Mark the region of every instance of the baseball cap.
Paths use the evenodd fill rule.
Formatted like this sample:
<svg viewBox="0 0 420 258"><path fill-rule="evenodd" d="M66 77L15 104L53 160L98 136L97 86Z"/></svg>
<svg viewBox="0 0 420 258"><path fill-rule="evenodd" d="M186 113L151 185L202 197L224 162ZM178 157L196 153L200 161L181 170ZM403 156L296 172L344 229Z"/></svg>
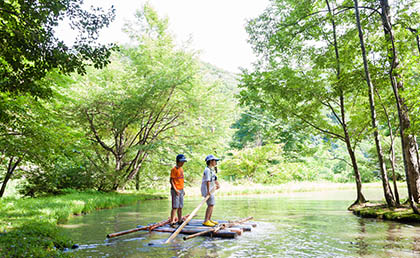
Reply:
<svg viewBox="0 0 420 258"><path fill-rule="evenodd" d="M215 160L217 161L221 160L217 158L213 155L208 155L205 159L206 162L211 160Z"/></svg>
<svg viewBox="0 0 420 258"><path fill-rule="evenodd" d="M187 160L185 156L186 155L180 154L179 153L176 157L176 161L179 162L187 162Z"/></svg>

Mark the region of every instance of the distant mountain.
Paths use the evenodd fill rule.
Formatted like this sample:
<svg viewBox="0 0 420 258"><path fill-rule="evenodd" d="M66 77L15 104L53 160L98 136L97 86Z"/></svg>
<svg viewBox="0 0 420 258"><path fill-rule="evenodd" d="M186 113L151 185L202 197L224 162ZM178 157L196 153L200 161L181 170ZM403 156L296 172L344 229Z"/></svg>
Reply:
<svg viewBox="0 0 420 258"><path fill-rule="evenodd" d="M237 86L238 84L238 76L235 74L217 67L216 66L209 63L203 62L201 62L201 64L200 68L202 72L204 81L213 82L221 84L221 85L220 89L222 93L228 94L233 96L239 93L239 90Z"/></svg>

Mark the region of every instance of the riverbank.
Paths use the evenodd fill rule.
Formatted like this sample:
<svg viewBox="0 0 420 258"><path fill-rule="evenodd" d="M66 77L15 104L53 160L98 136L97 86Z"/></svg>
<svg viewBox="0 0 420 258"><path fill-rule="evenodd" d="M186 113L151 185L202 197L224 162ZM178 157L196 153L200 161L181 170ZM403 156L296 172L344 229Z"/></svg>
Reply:
<svg viewBox="0 0 420 258"><path fill-rule="evenodd" d="M388 208L386 204L381 202L373 202L371 203L370 202L360 205L356 205L349 208L354 214L363 218L375 218L387 220L397 221L407 223L407 222L414 223L420 223L420 215L414 214L412 210L408 204L405 204L400 207L393 209Z"/></svg>
<svg viewBox="0 0 420 258"><path fill-rule="evenodd" d="M267 194L267 195L283 193L304 192L316 192L338 190L355 190L355 183L344 183L322 182L290 182L278 185L266 185L250 182L245 180L243 181L232 182L222 181L220 182L221 186L217 193L218 196L252 195L262 195ZM200 187L200 183L196 183L196 185L192 185L185 187L186 196L201 196ZM363 189L380 189L382 186L381 182L375 182L371 183L363 183ZM405 187L405 183L398 183L400 188Z"/></svg>
<svg viewBox="0 0 420 258"><path fill-rule="evenodd" d="M21 199L11 198L0 199L0 257L67 257L70 255L61 251L67 248L71 248L73 244L71 240L63 234L57 224L65 222L71 216L75 216L89 213L96 210L116 207L133 204L140 201L165 198L167 197L157 193L102 193L95 191L90 191L86 192L72 192L62 195L40 198L25 198Z"/></svg>

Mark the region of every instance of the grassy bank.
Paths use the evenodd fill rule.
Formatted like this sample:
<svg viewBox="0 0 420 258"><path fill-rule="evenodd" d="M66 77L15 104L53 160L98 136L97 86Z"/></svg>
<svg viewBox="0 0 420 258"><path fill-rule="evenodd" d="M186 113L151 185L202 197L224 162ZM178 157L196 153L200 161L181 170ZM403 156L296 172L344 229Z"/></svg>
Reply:
<svg viewBox="0 0 420 258"><path fill-rule="evenodd" d="M374 218L404 222L415 222L420 223L420 215L414 214L412 210L408 205L404 205L398 208L392 209L387 208L386 204L377 202L378 203L368 203L351 207L350 210L356 215L365 218Z"/></svg>
<svg viewBox="0 0 420 258"><path fill-rule="evenodd" d="M143 200L163 198L162 194L152 193L101 193L94 191L89 192L70 192L66 194L57 196L41 198L28 198L22 199L10 198L0 199L0 257L65 257L69 255L61 251L70 247L74 244L63 234L61 234L57 224L65 222L70 216L84 214L101 209L117 207L132 204Z"/></svg>
<svg viewBox="0 0 420 258"><path fill-rule="evenodd" d="M254 183L247 181L230 182L220 181L221 187L218 191L217 195L220 196L245 195L276 194L281 193L304 192L316 192L320 191L343 190L355 190L355 183L343 183L321 182L293 182L277 185L266 185ZM186 191L187 195L196 196L201 196L200 187L201 182L195 185L186 187ZM363 189L381 188L382 187L380 182L376 182L372 183L363 183ZM405 186L402 182L400 186Z"/></svg>

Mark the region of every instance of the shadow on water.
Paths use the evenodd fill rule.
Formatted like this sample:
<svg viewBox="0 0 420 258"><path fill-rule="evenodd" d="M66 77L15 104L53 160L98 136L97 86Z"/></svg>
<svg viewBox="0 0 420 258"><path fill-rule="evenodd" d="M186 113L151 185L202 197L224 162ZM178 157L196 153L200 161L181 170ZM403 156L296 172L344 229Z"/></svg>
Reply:
<svg viewBox="0 0 420 258"><path fill-rule="evenodd" d="M420 256L420 226L413 224L409 225L372 219L362 219L347 211L347 207L352 203L353 192L347 199L342 197L344 192L328 192L323 195L319 193L311 194L264 196L218 197L213 216L217 219L237 219L253 215L258 226L250 232L245 232L236 239L227 239L200 237L185 241L179 236L170 244L163 244L170 234L155 232L137 232L112 239L106 239L106 234L160 221L168 217L170 209L170 200L146 201L133 206L99 211L83 216L72 218L64 229L80 247L71 251L78 257L416 257ZM200 199L186 198L184 211L190 211L199 203ZM198 218L204 215L204 207L199 213Z"/></svg>

